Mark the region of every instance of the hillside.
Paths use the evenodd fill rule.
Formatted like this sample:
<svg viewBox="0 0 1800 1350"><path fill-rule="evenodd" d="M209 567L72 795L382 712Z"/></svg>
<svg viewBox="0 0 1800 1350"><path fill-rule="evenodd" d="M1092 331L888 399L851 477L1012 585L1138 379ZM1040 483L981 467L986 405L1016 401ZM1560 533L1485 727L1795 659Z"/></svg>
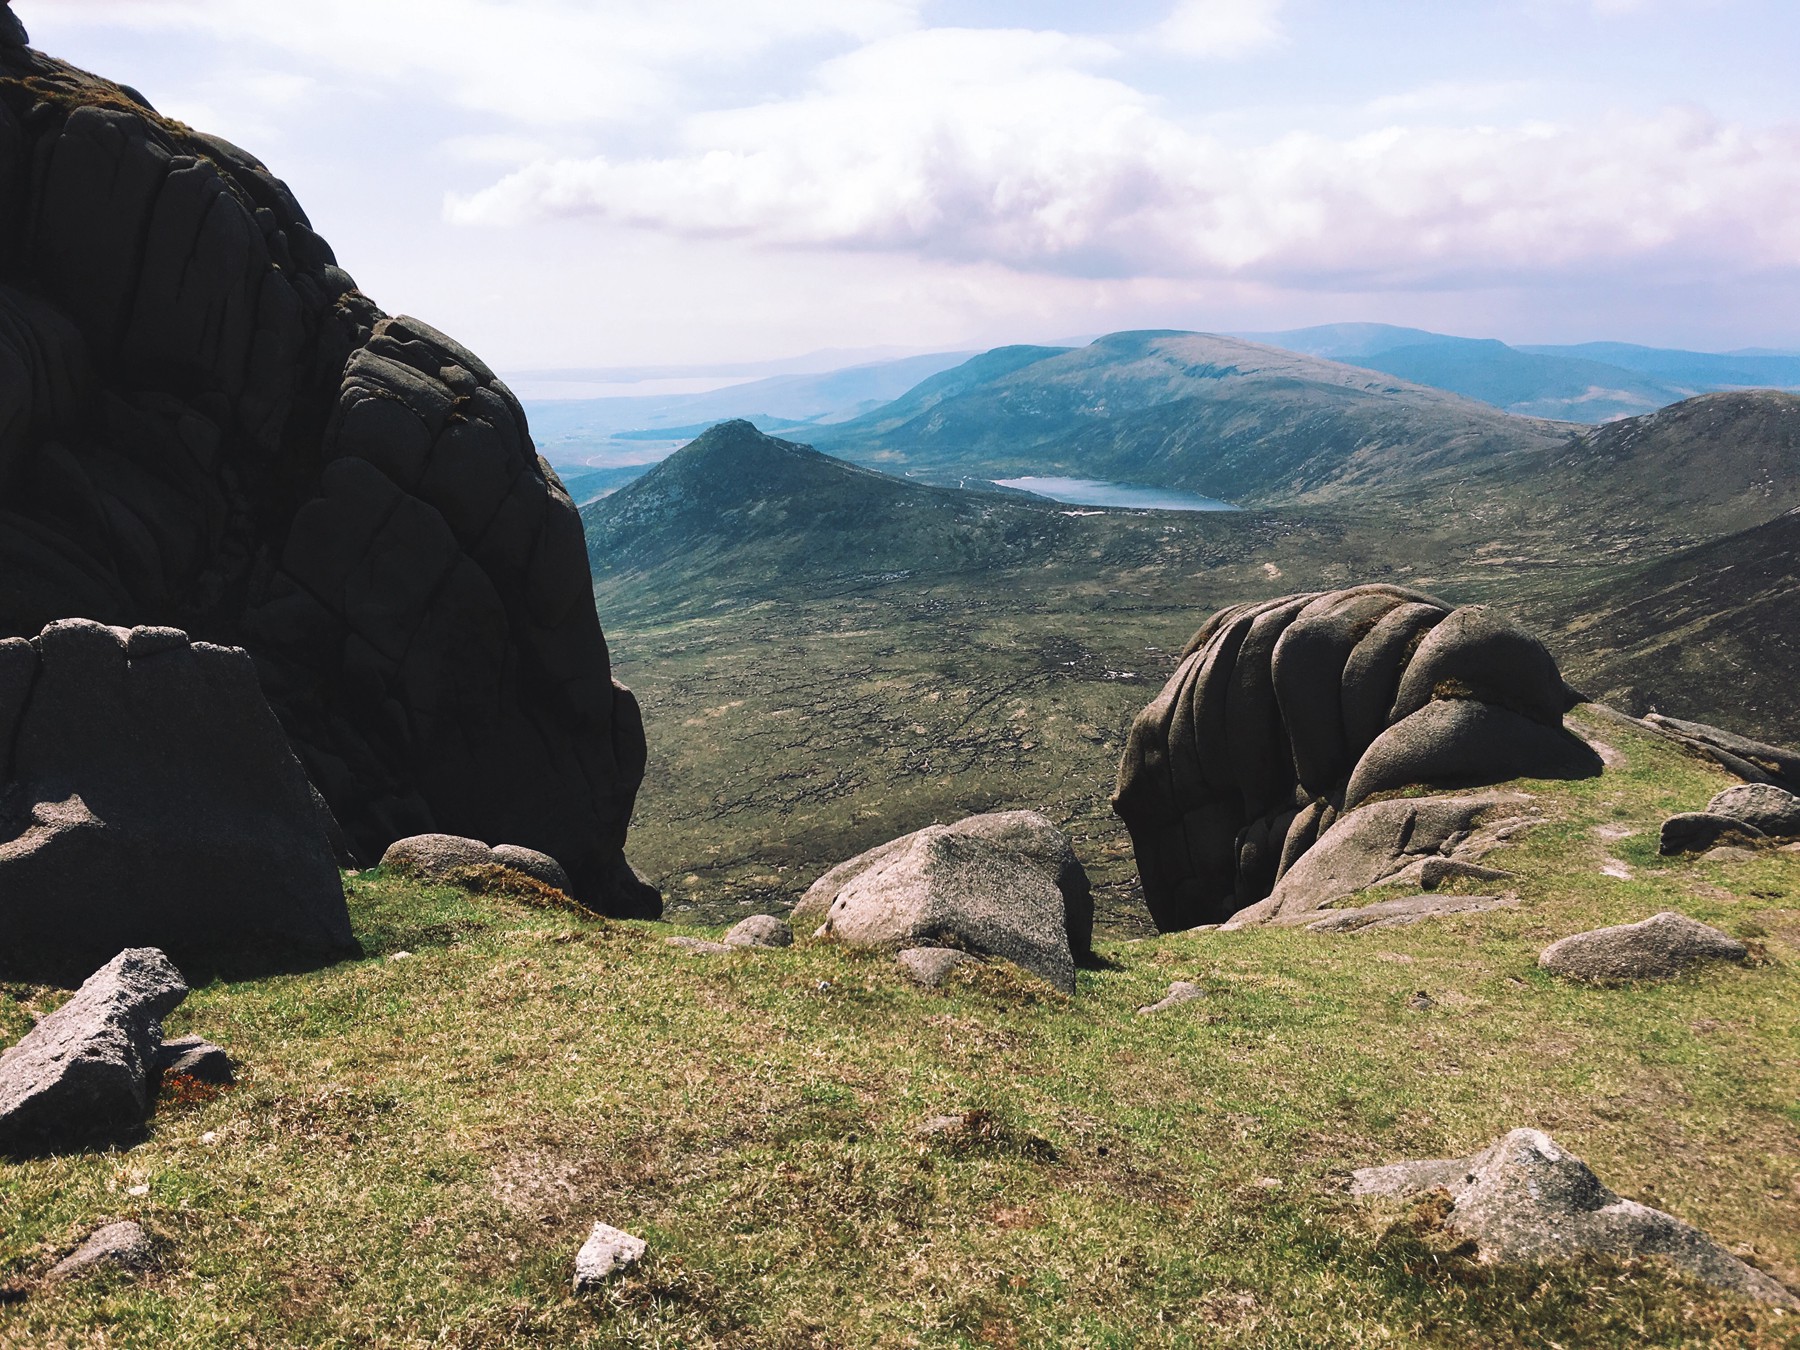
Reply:
<svg viewBox="0 0 1800 1350"><path fill-rule="evenodd" d="M1510 417L1473 401L1362 370L1226 338L1190 333L1116 333L1077 350L1001 349L987 366L945 373L959 380L915 392L896 404L819 433L815 442L831 453L898 472L937 478L1058 473L1182 489L1241 503L1329 499L1359 487L1420 479L1517 452L1559 445L1570 432L1557 424Z"/></svg>
<svg viewBox="0 0 1800 1350"><path fill-rule="evenodd" d="M1772 521L1625 571L1545 608L1545 618L1558 629L1559 644L1590 695L1635 713L1656 710L1679 716L1707 716L1743 735L1800 745L1800 706L1795 697L1795 673L1800 670L1800 513L1790 510Z"/></svg>
<svg viewBox="0 0 1800 1350"><path fill-rule="evenodd" d="M1005 968L961 967L939 991L913 988L890 958L815 943L707 957L667 946L669 928L421 886L373 872L349 879L350 913L367 955L319 972L200 989L169 1019L168 1032L215 1038L244 1066L234 1089L164 1088L150 1139L128 1152L94 1152L10 1166L0 1204L0 1345L221 1346L693 1347L697 1350L971 1350L974 1346L1221 1347L1710 1346L1763 1350L1791 1344L1793 1318L1676 1278L1654 1261L1519 1268L1479 1263L1444 1230L1442 1205L1360 1201L1346 1193L1347 1172L1404 1158L1465 1156L1514 1125L1546 1129L1620 1193L1698 1224L1782 1280L1800 1281L1800 1197L1792 1186L1800 1021L1800 899L1790 858L1663 859L1654 850L1660 815L1704 800L1728 780L1658 741L1614 724L1601 731L1618 761L1601 780L1531 785L1547 822L1492 858L1518 875L1519 907L1346 936L1275 928L1130 941L1108 936L1068 997ZM1538 950L1561 934L1676 908L1752 942L1758 961L1615 990L1569 986L1537 968ZM139 1220L161 1246L149 1277L34 1283L101 1214ZM573 1254L597 1219L645 1237L649 1256L599 1294L570 1293ZM0 990L0 1038L15 1038L59 996L13 985ZM1178 979L1205 990L1194 1004L1140 1017Z"/></svg>

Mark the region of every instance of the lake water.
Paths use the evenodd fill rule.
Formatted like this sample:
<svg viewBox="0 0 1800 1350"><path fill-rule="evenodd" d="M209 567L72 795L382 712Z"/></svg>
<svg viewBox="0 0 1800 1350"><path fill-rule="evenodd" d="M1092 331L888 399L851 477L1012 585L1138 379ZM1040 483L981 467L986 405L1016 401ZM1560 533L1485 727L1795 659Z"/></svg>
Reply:
<svg viewBox="0 0 1800 1350"><path fill-rule="evenodd" d="M1229 503L1195 494L1175 490L1066 477L1034 476L995 481L998 486L1022 490L1069 504L1181 511L1228 511L1238 509Z"/></svg>

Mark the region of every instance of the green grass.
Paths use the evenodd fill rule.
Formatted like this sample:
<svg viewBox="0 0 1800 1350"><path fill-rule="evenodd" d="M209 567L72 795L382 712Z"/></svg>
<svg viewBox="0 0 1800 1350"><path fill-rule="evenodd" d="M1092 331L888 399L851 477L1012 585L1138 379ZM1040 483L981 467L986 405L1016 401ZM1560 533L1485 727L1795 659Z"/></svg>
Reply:
<svg viewBox="0 0 1800 1350"><path fill-rule="evenodd" d="M1800 1321L1683 1283L1656 1266L1503 1271L1480 1265L1440 1229L1440 1208L1352 1201L1342 1187L1349 1169L1406 1157L1462 1155L1518 1124L1547 1128L1620 1192L1693 1220L1783 1279L1800 1281L1800 859L1773 853L1731 863L1657 858L1653 830L1663 811L1705 800L1720 775L1622 726L1602 729L1624 764L1591 783L1533 785L1550 821L1494 859L1521 872L1522 907L1343 937L1273 930L1101 943L1107 967L1082 972L1072 999L1005 968L961 969L939 993L912 989L888 959L817 945L704 959L667 947L668 926L606 922L369 875L350 881L352 915L369 957L317 972L200 989L168 1028L216 1038L242 1062L241 1085L207 1100L164 1099L150 1140L129 1151L34 1162L0 1172L0 1282L30 1291L0 1311L4 1345L901 1346L1794 1345ZM1758 963L1612 991L1570 987L1538 972L1535 953L1557 935L1675 907L1755 942ZM166 1242L163 1268L148 1280L36 1289L32 1280L99 1221L138 1217ZM646 1236L652 1256L601 1296L571 1296L572 1255L596 1218ZM55 996L14 986L0 1000L0 1024L10 1036ZM1201 982L1206 998L1153 1018L1134 1015L1177 978ZM922 1140L920 1123L971 1112L969 1129ZM1608 856L1629 865L1629 882L1599 874Z"/></svg>

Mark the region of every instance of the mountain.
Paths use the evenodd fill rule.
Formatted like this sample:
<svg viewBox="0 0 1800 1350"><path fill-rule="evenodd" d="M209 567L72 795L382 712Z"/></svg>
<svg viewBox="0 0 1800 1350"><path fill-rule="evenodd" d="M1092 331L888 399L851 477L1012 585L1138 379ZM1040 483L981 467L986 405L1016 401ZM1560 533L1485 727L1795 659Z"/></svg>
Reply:
<svg viewBox="0 0 1800 1350"><path fill-rule="evenodd" d="M399 837L438 831L518 843L553 854L569 872L577 898L615 913L654 913L659 898L633 876L621 852L646 750L638 704L612 675L570 498L542 467L516 399L473 353L420 321L384 314L340 265L285 184L249 152L162 116L137 93L24 47L9 10L0 10L0 407L0 637L32 637L51 622L75 615L122 627L165 627L250 652L263 692L309 776L360 853L372 861ZM26 801L12 792L10 756L0 755L0 799ZM239 905L199 889L196 906Z"/></svg>
<svg viewBox="0 0 1800 1350"><path fill-rule="evenodd" d="M1112 334L1080 349L1004 348L945 373L884 408L813 435L816 445L844 457L913 475L940 479L973 474L995 477L1056 473L1188 490L1238 503L1329 498L1351 488L1418 478L1564 442L1572 428L1506 415L1469 399L1344 365L1225 337L1155 330Z"/></svg>
<svg viewBox="0 0 1800 1350"><path fill-rule="evenodd" d="M1530 501L1537 520L1560 526L1569 537L1634 530L1659 539L1663 548L1681 548L1756 526L1800 505L1800 396L1771 390L1700 395L1654 413L1598 427L1573 440L1506 466L1510 490Z"/></svg>
<svg viewBox="0 0 1800 1350"><path fill-rule="evenodd" d="M1548 612L1559 631L1557 643L1588 694L1635 714L1656 710L1679 716L1702 716L1753 738L1800 744L1800 706L1795 697L1795 672L1800 670L1800 511L1790 510L1773 520L1623 572L1579 593Z"/></svg>
<svg viewBox="0 0 1800 1350"><path fill-rule="evenodd" d="M728 584L740 595L757 594L796 579L806 584L899 568L941 570L1017 562L1063 521L1051 504L1021 495L982 494L910 482L833 458L804 445L770 437L739 419L714 427L633 482L581 509L590 558L597 577L654 573L671 586L704 575Z"/></svg>
<svg viewBox="0 0 1800 1350"><path fill-rule="evenodd" d="M1336 324L1282 332L1239 335L1288 350L1345 362L1464 395L1522 415L1595 423L1647 412L1704 392L1746 387L1800 388L1800 359L1768 353L1709 354L1602 342L1565 346L1545 345L1511 346L1493 339L1474 339L1381 324Z"/></svg>

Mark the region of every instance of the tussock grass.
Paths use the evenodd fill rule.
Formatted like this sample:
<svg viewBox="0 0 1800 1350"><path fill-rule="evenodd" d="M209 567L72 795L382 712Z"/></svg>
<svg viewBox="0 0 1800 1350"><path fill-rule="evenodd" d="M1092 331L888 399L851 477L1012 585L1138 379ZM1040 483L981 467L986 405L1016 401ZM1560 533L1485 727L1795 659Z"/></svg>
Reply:
<svg viewBox="0 0 1800 1350"><path fill-rule="evenodd" d="M167 1092L148 1142L130 1151L34 1162L0 1171L0 1283L30 1296L0 1306L0 1342L10 1346L1470 1346L1794 1345L1797 1320L1712 1293L1653 1266L1501 1270L1481 1264L1443 1227L1441 1202L1366 1204L1344 1192L1349 1169L1407 1157L1463 1155L1517 1124L1547 1128L1621 1192L1695 1221L1780 1278L1800 1282L1800 861L1776 852L1724 864L1655 856L1659 814L1705 800L1722 778L1655 741L1607 726L1623 765L1586 784L1530 784L1550 820L1493 859L1521 874L1522 907L1337 938L1290 930L1110 941L1071 999L1005 967L958 967L941 992L913 989L888 959L818 945L700 957L666 946L667 926L615 922L373 874L350 879L352 914L369 956L328 969L198 990L170 1023L226 1044L243 1064L241 1085L218 1095ZM1536 952L1557 935L1675 907L1758 943L1759 964L1611 991L1568 986L1537 971ZM136 1216L165 1241L163 1267L149 1279L40 1289L34 1279L98 1222ZM596 1218L648 1238L649 1259L597 1297L570 1294L573 1253ZM56 996L8 985L0 1021L11 1033ZM1135 1014L1177 978L1197 981L1206 997L1153 1017ZM1606 858L1627 863L1631 881L1600 875ZM962 1123L921 1135L941 1115Z"/></svg>

